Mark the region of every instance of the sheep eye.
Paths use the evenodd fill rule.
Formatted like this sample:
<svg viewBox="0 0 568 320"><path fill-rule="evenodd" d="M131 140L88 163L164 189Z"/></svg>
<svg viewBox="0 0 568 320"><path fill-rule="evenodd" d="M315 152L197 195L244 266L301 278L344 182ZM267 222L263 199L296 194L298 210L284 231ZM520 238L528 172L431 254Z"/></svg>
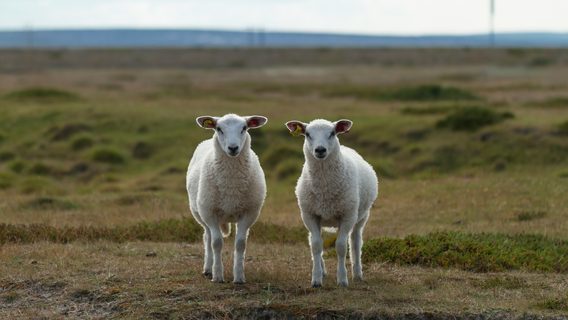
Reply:
<svg viewBox="0 0 568 320"><path fill-rule="evenodd" d="M217 127L217 131L221 134L223 134L223 132L221 128Z"/></svg>
<svg viewBox="0 0 568 320"><path fill-rule="evenodd" d="M245 132L247 127L245 126L243 126L242 131L242 133Z"/></svg>
<svg viewBox="0 0 568 320"><path fill-rule="evenodd" d="M335 136L335 132L333 131L332 131L329 136L329 138L331 138Z"/></svg>
<svg viewBox="0 0 568 320"><path fill-rule="evenodd" d="M311 138L310 134L307 132L305 134L307 138Z"/></svg>

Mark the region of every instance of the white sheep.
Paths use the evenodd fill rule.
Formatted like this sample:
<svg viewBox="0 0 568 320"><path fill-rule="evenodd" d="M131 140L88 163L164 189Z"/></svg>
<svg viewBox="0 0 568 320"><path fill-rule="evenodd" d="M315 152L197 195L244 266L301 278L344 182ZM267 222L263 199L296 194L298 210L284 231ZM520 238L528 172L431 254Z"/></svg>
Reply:
<svg viewBox="0 0 568 320"><path fill-rule="evenodd" d="M260 116L241 117L233 113L220 117L200 116L196 120L200 127L216 131L213 137L200 143L197 147L189 164L186 183L192 215L204 229L203 236L205 251L203 274L211 278L213 282L224 282L223 266L221 258L223 238L230 234L230 223L236 222L236 230L233 271L234 283L244 283L244 257L248 232L259 216L266 194L266 186L265 177L257 156L251 148L251 138L247 129L258 128L267 123L267 118Z"/></svg>
<svg viewBox="0 0 568 320"><path fill-rule="evenodd" d="M308 124L297 121L290 121L285 124L293 135L305 135L304 147L305 163L296 187L296 192L303 222L310 234L309 238L313 263L311 287L321 287L323 278L326 274L323 256L322 227L338 227L338 233L335 245L338 259L337 274L337 284L341 286L347 286L348 282L345 261L347 250L347 240L349 236L350 256L354 280L362 280L361 251L363 242L362 235L364 227L369 217L370 210L378 194L378 180L374 170L357 152L350 148L340 145L337 135L348 132L353 124L351 120L340 120L333 123L329 121L320 119L312 121Z"/></svg>

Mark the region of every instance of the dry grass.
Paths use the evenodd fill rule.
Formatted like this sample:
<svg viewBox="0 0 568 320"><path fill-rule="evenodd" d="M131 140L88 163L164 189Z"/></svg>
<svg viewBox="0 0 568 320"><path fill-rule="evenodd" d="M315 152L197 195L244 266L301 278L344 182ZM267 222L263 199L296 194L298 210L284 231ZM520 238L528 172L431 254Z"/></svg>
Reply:
<svg viewBox="0 0 568 320"><path fill-rule="evenodd" d="M292 118L307 121L316 117L353 119L356 127L341 142L360 151L381 174L380 194L365 233L366 240L380 237L397 238L443 231L513 235L534 234L565 242L568 228L567 142L561 131L568 118L568 108L563 107L568 84L565 51L551 50L410 50L196 50L100 51L38 52L0 51L0 207L0 224L42 224L28 239L67 242L77 230L88 236L71 243L4 244L0 253L0 318L110 318L190 318L208 314L218 318L258 316L264 311L290 315L347 317L357 312L386 316L447 317L483 314L490 317L530 314L558 315L565 312L567 285L564 275L515 272L478 274L452 269L434 269L370 262L365 268L368 282L337 290L330 276L322 291L308 289L310 261L293 188L302 161L301 140L290 138L282 124ZM267 115L270 124L257 132L252 141L268 176L268 196L260 221L251 233L246 286L212 285L200 277L201 246L147 241L199 241L193 222L180 229L171 225L144 233L163 222L190 219L183 182L187 163L194 146L210 134L194 126L195 115L232 113ZM490 124L473 133L436 128L436 123L452 111L478 105L500 114L511 112L515 118ZM475 101L433 98L429 89L428 102L404 98L424 91L418 88L444 88ZM403 92L404 96L370 99L376 92ZM539 60L553 63L549 66L534 66ZM63 230L68 230L67 236L50 236ZM329 259L329 271L334 269L334 259ZM331 308L329 301L339 300L339 304Z"/></svg>
<svg viewBox="0 0 568 320"><path fill-rule="evenodd" d="M265 308L299 316L308 316L324 312L347 316L355 312L365 315L380 314L438 314L440 318L450 314L504 312L509 315L534 314L554 314L554 310L542 309L539 303L562 296L568 289L568 284L564 276L524 273L496 274L472 274L467 272L374 264L365 265L366 282L353 284L347 289L337 289L330 276L321 290L309 289L310 259L307 247L250 244L247 255L248 284L241 286L230 284L213 284L201 276L201 246L167 243L137 242L120 244L96 242L90 244L60 244L6 245L0 254L2 275L11 275L0 280L1 317L81 317L173 318L193 317L207 313L220 318ZM227 279L231 277L229 249L225 249L224 258ZM335 270L334 260L329 258L329 270Z"/></svg>

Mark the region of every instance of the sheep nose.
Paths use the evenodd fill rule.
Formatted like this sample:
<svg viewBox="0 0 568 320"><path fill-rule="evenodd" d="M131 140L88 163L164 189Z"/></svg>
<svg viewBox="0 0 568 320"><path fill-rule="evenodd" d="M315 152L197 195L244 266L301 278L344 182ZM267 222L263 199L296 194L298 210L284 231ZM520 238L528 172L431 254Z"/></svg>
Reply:
<svg viewBox="0 0 568 320"><path fill-rule="evenodd" d="M229 146L228 148L231 154L236 154L238 151L239 147L237 146Z"/></svg>
<svg viewBox="0 0 568 320"><path fill-rule="evenodd" d="M327 150L326 149L326 148L319 146L321 147L317 147L315 150L316 155L321 158L322 157L324 156Z"/></svg>

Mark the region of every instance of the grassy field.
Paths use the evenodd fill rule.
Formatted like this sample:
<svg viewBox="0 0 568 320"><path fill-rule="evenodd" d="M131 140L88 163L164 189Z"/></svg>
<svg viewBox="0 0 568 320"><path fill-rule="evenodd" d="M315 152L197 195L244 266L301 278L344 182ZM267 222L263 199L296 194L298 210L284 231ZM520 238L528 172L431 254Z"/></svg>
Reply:
<svg viewBox="0 0 568 320"><path fill-rule="evenodd" d="M568 51L556 50L316 50L76 51L0 51L0 261L0 317L159 318L221 318L258 316L333 317L363 316L448 318L557 316L568 315L568 119ZM343 144L356 148L375 168L380 178L380 193L365 232L364 267L366 282L339 290L330 276L320 291L309 288L311 261L293 190L303 162L302 139L290 136L283 123L292 119L307 121L320 117L329 119L348 118L355 122L350 133L339 138ZM253 148L260 158L267 177L268 195L259 223L252 229L246 269L248 285L213 285L200 276L202 254L200 229L190 217L184 184L186 168L195 145L211 134L194 123L197 115L220 115L227 113L267 115L269 124L253 133ZM335 271L332 235L328 238L329 271ZM224 247L226 270L230 271L231 240Z"/></svg>

